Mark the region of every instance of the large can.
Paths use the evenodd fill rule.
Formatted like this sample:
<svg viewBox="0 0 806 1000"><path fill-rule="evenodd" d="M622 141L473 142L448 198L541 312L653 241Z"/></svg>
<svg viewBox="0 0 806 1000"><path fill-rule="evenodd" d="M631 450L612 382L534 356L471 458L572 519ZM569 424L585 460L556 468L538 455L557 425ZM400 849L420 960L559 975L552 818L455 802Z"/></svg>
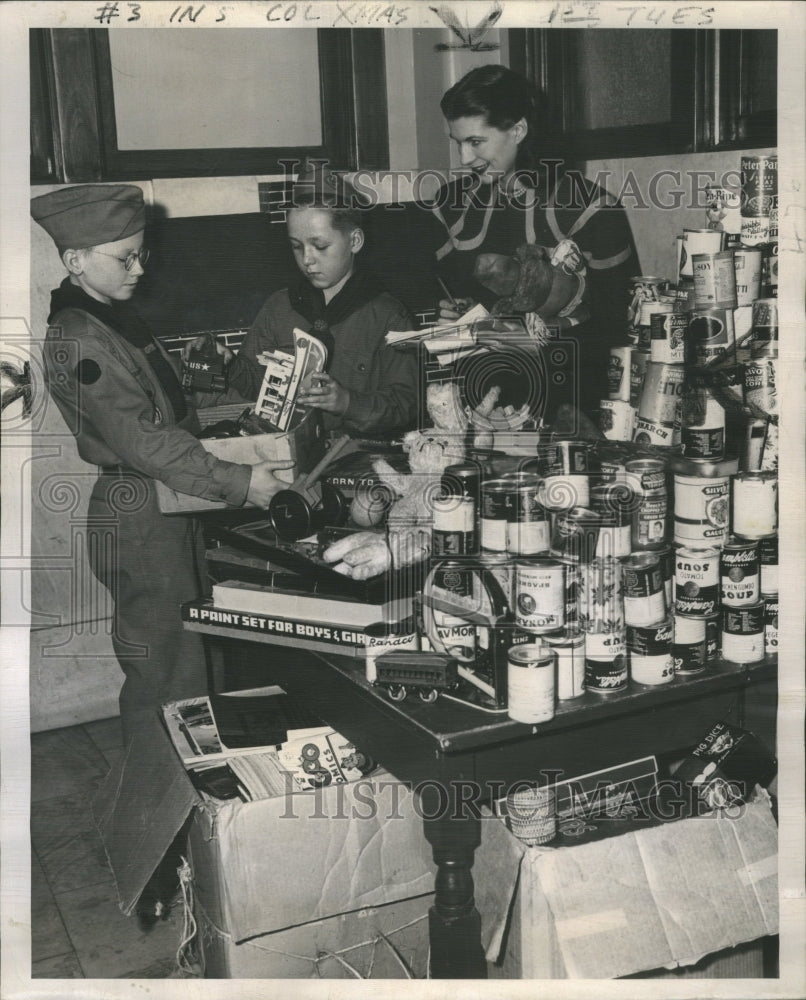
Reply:
<svg viewBox="0 0 806 1000"><path fill-rule="evenodd" d="M483 549L496 552L507 552L508 516L508 501L511 486L504 479L493 479L481 484L481 503L480 522L481 544Z"/></svg>
<svg viewBox="0 0 806 1000"><path fill-rule="evenodd" d="M776 473L764 472L743 472L733 477L733 533L744 538L757 539L775 534L778 526L778 479Z"/></svg>
<svg viewBox="0 0 806 1000"><path fill-rule="evenodd" d="M472 499L459 496L438 497L432 501L433 520L432 525L432 554L438 557L472 555L477 551L476 528L476 514L475 505Z"/></svg>
<svg viewBox="0 0 806 1000"><path fill-rule="evenodd" d="M585 634L579 631L567 630L563 633L544 636L542 641L555 652L557 659L556 693L559 701L571 700L582 695L585 690Z"/></svg>
<svg viewBox="0 0 806 1000"><path fill-rule="evenodd" d="M725 410L716 400L708 389L690 383L684 388L682 410L681 442L683 454L688 457L718 460L724 458L725 442Z"/></svg>
<svg viewBox="0 0 806 1000"><path fill-rule="evenodd" d="M765 618L765 654L768 656L777 656L778 652L778 629L779 599L777 594L773 595L768 595L764 597Z"/></svg>
<svg viewBox="0 0 806 1000"><path fill-rule="evenodd" d="M778 594L779 590L778 571L778 536L763 537L759 542L760 584L761 593L765 595Z"/></svg>
<svg viewBox="0 0 806 1000"><path fill-rule="evenodd" d="M508 650L508 697L507 710L509 717L515 721L530 724L547 721L553 718L555 702L555 680L556 658L552 651L540 643L514 646Z"/></svg>
<svg viewBox="0 0 806 1000"><path fill-rule="evenodd" d="M714 548L698 549L682 547L677 550L675 561L675 610L679 614L691 617L705 617L715 611L719 605L719 578L720 556L719 550Z"/></svg>
<svg viewBox="0 0 806 1000"><path fill-rule="evenodd" d="M752 307L752 323L751 354L753 358L766 357L778 357L778 302L777 298L756 299Z"/></svg>
<svg viewBox="0 0 806 1000"><path fill-rule="evenodd" d="M637 501L633 517L632 534L632 549L637 550L650 550L663 548L667 544L666 531L668 508L668 499L666 483L666 470L663 462L656 459L634 459L626 463L626 473L628 485L632 487Z"/></svg>
<svg viewBox="0 0 806 1000"><path fill-rule="evenodd" d="M767 357L750 360L743 365L743 381L745 402L758 407L769 414L775 414L778 410L777 390L776 386L777 364L777 359L772 357Z"/></svg>
<svg viewBox="0 0 806 1000"><path fill-rule="evenodd" d="M737 471L738 460L728 459L721 462L684 458L677 458L673 460L674 478L674 540L677 544L698 547L721 546L728 536L730 505L730 477Z"/></svg>
<svg viewBox="0 0 806 1000"><path fill-rule="evenodd" d="M417 650L419 646L419 638L414 618L410 618L400 622L391 623L382 621L368 625L364 628L366 665L366 679L373 684L377 678L376 658L383 653L404 650Z"/></svg>
<svg viewBox="0 0 806 1000"><path fill-rule="evenodd" d="M684 229L682 239L678 269L679 277L691 281L693 277L693 256L700 254L713 254L722 251L723 234L721 230L705 229Z"/></svg>
<svg viewBox="0 0 806 1000"><path fill-rule="evenodd" d="M764 659L765 651L765 622L764 617L765 609L764 602L760 601L758 603L739 608L723 608L722 645L722 658L729 662L741 664L755 663Z"/></svg>
<svg viewBox="0 0 806 1000"><path fill-rule="evenodd" d="M701 309L697 308L691 312L686 333L686 364L693 368L706 367L721 357L735 350L734 318L732 309L717 308Z"/></svg>
<svg viewBox="0 0 806 1000"><path fill-rule="evenodd" d="M540 634L561 629L565 624L565 565L552 560L520 560L515 565L514 602L515 625L529 633Z"/></svg>
<svg viewBox="0 0 806 1000"><path fill-rule="evenodd" d="M666 619L667 614L666 595L660 562L655 553L638 553L622 561L622 572L624 599L624 621L629 626L647 626L654 625Z"/></svg>
<svg viewBox="0 0 806 1000"><path fill-rule="evenodd" d="M732 251L728 250L712 254L694 254L692 266L695 290L695 303L698 309L720 308L732 309L737 306L737 295L735 271Z"/></svg>
<svg viewBox="0 0 806 1000"><path fill-rule="evenodd" d="M622 565L616 558L594 559L590 564L582 564L580 568L579 595L579 624L586 633L606 633L624 628L624 597L622 571ZM588 655L598 655L588 648Z"/></svg>
<svg viewBox="0 0 806 1000"><path fill-rule="evenodd" d="M680 365L672 365L650 362L647 367L646 375L639 403L638 414L640 418L672 429L679 421L679 411L684 379L684 367Z"/></svg>
<svg viewBox="0 0 806 1000"><path fill-rule="evenodd" d="M630 378L630 405L637 409L642 391L648 365L650 361L650 352L634 349L631 355Z"/></svg>
<svg viewBox="0 0 806 1000"><path fill-rule="evenodd" d="M636 411L628 401L608 399L600 401L599 416L599 428L607 440L627 442L632 441L636 417Z"/></svg>
<svg viewBox="0 0 806 1000"><path fill-rule="evenodd" d="M733 251L734 266L738 307L751 306L754 301L759 298L761 287L761 276L762 252L760 248L755 248L740 246Z"/></svg>
<svg viewBox="0 0 806 1000"><path fill-rule="evenodd" d="M598 545L599 534L602 520L600 514L583 507L574 507L567 511L560 511L554 515L550 549L551 554L554 558L570 561L587 563L594 559Z"/></svg>
<svg viewBox="0 0 806 1000"><path fill-rule="evenodd" d="M654 313L651 318L650 339L650 362L668 364L683 364L685 360L685 333L688 323L688 317L683 313L676 312L672 313Z"/></svg>
<svg viewBox="0 0 806 1000"><path fill-rule="evenodd" d="M631 345L611 347L608 368L608 396L610 400L618 400L629 402L630 396L630 369L632 349Z"/></svg>
<svg viewBox="0 0 806 1000"><path fill-rule="evenodd" d="M758 542L731 538L725 543L720 556L721 601L723 606L737 607L755 604L760 598L760 568L758 546Z"/></svg>
<svg viewBox="0 0 806 1000"><path fill-rule="evenodd" d="M629 654L631 678L637 683L650 686L657 686L669 683L674 680L673 635L672 619L667 619L654 625L645 626L627 625L627 647Z"/></svg>
<svg viewBox="0 0 806 1000"><path fill-rule="evenodd" d="M675 674L686 676L700 673L706 668L707 660L706 631L706 622L704 618L693 618L674 613L674 624L673 650Z"/></svg>

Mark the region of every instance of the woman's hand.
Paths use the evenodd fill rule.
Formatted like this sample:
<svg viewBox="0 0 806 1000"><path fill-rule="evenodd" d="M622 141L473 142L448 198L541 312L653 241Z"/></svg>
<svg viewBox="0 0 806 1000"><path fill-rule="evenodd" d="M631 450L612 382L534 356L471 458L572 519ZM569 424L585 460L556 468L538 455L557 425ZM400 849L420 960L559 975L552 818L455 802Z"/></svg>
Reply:
<svg viewBox="0 0 806 1000"><path fill-rule="evenodd" d="M234 356L233 352L223 344L213 338L208 334L201 334L184 345L182 352L183 361L188 362L191 358L191 353L204 351L208 347L211 342L215 345L216 353L224 358L225 364L229 364Z"/></svg>
<svg viewBox="0 0 806 1000"><path fill-rule="evenodd" d="M338 415L343 415L349 406L350 394L342 385L328 374L323 372L313 375L310 384L303 386L298 397L299 404L323 410Z"/></svg>
<svg viewBox="0 0 806 1000"><path fill-rule="evenodd" d="M289 484L279 479L274 475L275 471L293 468L294 463L290 461L268 460L252 465L251 479L245 503L265 509L268 508L271 499L279 490L288 489Z"/></svg>
<svg viewBox="0 0 806 1000"><path fill-rule="evenodd" d="M438 321L440 325L452 323L457 320L476 304L469 298L458 298L452 301L447 299L440 300L439 305L439 310Z"/></svg>

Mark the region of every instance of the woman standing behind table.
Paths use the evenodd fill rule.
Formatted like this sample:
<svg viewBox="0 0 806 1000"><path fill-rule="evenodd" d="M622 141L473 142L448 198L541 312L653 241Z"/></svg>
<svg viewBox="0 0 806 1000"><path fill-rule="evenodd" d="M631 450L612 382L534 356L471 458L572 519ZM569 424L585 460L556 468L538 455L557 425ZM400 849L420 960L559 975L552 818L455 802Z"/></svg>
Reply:
<svg viewBox="0 0 806 1000"><path fill-rule="evenodd" d="M193 518L160 514L153 484L158 479L177 491L238 506L247 502L265 508L273 494L285 486L272 472L283 464L268 461L252 466L217 460L194 436L200 429L193 406L183 395L172 361L130 304L149 254L144 247L145 208L141 189L132 185L88 185L61 189L31 200L31 214L53 239L68 275L52 293L44 355L48 388L76 440L81 459L100 468L88 508L87 545L92 571L115 599L113 647L125 678L119 700L125 744L131 739L144 712L153 713L166 701L202 695L207 691L207 668L201 637L183 629L179 604L199 597L206 590L202 534Z"/></svg>
<svg viewBox="0 0 806 1000"><path fill-rule="evenodd" d="M627 289L630 277L640 272L627 216L612 194L576 173L565 172L563 161L552 154L550 137L540 135L537 95L530 81L503 66L489 65L475 68L444 94L440 106L459 151L461 166L470 171L442 189L432 207L435 225L434 240L438 271L462 312L478 301L490 309L498 297L474 279L474 268L479 254L496 253L512 257L522 244L536 244L552 251L563 241L572 240L580 254L564 243L565 251L577 257L586 286L582 299L563 321L563 336L577 339L581 361L580 400L564 399L586 409L594 409L605 395L608 348L623 339L626 331ZM450 322L459 314L450 301L440 301L440 322Z"/></svg>

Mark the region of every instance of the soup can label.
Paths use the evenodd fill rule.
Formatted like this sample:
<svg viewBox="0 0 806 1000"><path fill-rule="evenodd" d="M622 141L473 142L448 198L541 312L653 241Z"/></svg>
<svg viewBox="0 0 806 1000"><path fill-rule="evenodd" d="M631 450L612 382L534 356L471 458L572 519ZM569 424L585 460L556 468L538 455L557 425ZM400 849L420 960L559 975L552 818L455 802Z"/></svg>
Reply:
<svg viewBox="0 0 806 1000"><path fill-rule="evenodd" d="M778 164L777 155L743 155L741 159L741 215L746 218L770 216L773 208L777 208L778 182Z"/></svg>
<svg viewBox="0 0 806 1000"><path fill-rule="evenodd" d="M682 547L678 551L675 558L675 608L679 614L692 617L704 617L714 612L719 606L719 569L720 561L719 550L711 548L705 549L695 549Z"/></svg>
<svg viewBox="0 0 806 1000"><path fill-rule="evenodd" d="M691 618L675 613L674 622L673 650L675 674L686 675L701 673L706 667L707 657L706 632L705 618Z"/></svg>
<svg viewBox="0 0 806 1000"><path fill-rule="evenodd" d="M631 676L636 683L655 686L669 683L674 679L673 638L673 628L671 620L667 619L662 622L648 626L627 626L627 646L629 654Z"/></svg>
<svg viewBox="0 0 806 1000"><path fill-rule="evenodd" d="M627 656L623 652L612 658L600 659L591 657L586 655L585 666L585 690L593 693L605 695L619 692L626 689L629 677L629 668Z"/></svg>
<svg viewBox="0 0 806 1000"><path fill-rule="evenodd" d="M695 301L697 308L721 308L732 309L737 306L736 278L732 251L723 251L713 254L694 255L692 267L695 291Z"/></svg>
<svg viewBox="0 0 806 1000"><path fill-rule="evenodd" d="M554 716L555 696L555 655L542 644L536 645L518 645L510 648L508 652L508 668L507 677L508 691L507 714L515 721L531 724L550 720Z"/></svg>
<svg viewBox="0 0 806 1000"><path fill-rule="evenodd" d="M734 540L727 543L723 549L720 557L721 601L724 606L738 607L757 603L760 597L760 569L758 547L757 543Z"/></svg>
<svg viewBox="0 0 806 1000"><path fill-rule="evenodd" d="M722 645L722 656L726 661L742 664L762 661L765 654L765 609L763 601L756 604L738 608L723 608Z"/></svg>
<svg viewBox="0 0 806 1000"><path fill-rule="evenodd" d="M659 559L650 553L633 555L622 563L622 570L624 597L624 618L627 625L640 626L655 625L666 618L667 612L665 588Z"/></svg>
<svg viewBox="0 0 806 1000"><path fill-rule="evenodd" d="M778 627L779 601L777 595L769 595L764 598L765 616L765 655L778 655Z"/></svg>
<svg viewBox="0 0 806 1000"><path fill-rule="evenodd" d="M697 543L721 543L728 536L730 496L730 481L728 476L705 478L675 474L674 481L675 505L674 510L675 540L678 544Z"/></svg>
<svg viewBox="0 0 806 1000"><path fill-rule="evenodd" d="M565 623L565 565L551 560L518 561L515 568L514 601L514 610L516 625L528 632L537 633L550 632L562 628Z"/></svg>

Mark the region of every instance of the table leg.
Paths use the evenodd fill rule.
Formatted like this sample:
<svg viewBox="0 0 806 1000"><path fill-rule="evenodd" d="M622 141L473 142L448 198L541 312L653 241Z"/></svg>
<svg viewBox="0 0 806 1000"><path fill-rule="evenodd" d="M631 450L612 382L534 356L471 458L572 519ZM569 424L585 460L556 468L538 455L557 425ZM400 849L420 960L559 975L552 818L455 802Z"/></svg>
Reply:
<svg viewBox="0 0 806 1000"><path fill-rule="evenodd" d="M458 814L455 791L451 782L438 785L428 782L419 788L425 836L432 848L434 860L438 867L435 883L435 900L429 912L429 931L431 950L431 977L440 979L487 978L487 966L480 939L481 919L475 906L472 870L475 849L479 845L481 833L480 819L471 813L471 808L466 802L459 805L468 815Z"/></svg>

